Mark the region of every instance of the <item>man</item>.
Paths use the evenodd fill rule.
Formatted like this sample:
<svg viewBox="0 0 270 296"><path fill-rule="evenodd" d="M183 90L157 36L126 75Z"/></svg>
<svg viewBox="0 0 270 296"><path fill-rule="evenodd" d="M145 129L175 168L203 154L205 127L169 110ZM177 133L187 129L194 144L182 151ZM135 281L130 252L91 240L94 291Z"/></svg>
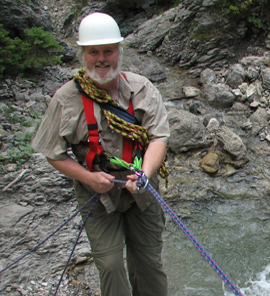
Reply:
<svg viewBox="0 0 270 296"><path fill-rule="evenodd" d="M95 192L100 193L101 197L87 221L85 228L89 239L94 260L99 271L102 296L167 296L167 279L162 266L162 233L165 221L163 212L155 199L148 190L138 194L137 187L138 177L134 172L127 169L117 169L115 164L107 163L100 168L97 161L87 161L93 147L106 151L119 158L129 153L133 158L137 152L143 153L142 169L154 188L158 189L157 171L165 158L169 129L166 111L159 92L145 77L129 72L120 72L122 53L120 43L123 39L117 24L108 14L94 13L85 17L80 23L78 44L81 48L81 58L83 66L73 80L68 82L57 91L49 105L32 144L33 148L45 155L52 166L62 173L74 180L76 196L79 206L83 205ZM133 109L133 113L140 124L135 127L134 133L142 128L140 137L146 141L146 146L142 141L138 146L134 135L133 141L125 139L134 132L128 132L123 137L122 126L118 132L111 128L110 118L114 114L107 112L93 94L106 99L125 110ZM87 127L97 126L100 143L93 143ZM126 248L128 274L131 288L127 279L123 256L124 243ZM88 108L85 109L84 104L92 104L94 115L89 114ZM116 179L127 180L124 186L110 180ZM91 207L91 202L89 207L81 212L83 219ZM66 151L71 146L75 159ZM92 124L87 123L87 119L94 120ZM119 117L114 123L119 124ZM125 146L128 140L130 145ZM123 126L127 125L125 120Z"/></svg>

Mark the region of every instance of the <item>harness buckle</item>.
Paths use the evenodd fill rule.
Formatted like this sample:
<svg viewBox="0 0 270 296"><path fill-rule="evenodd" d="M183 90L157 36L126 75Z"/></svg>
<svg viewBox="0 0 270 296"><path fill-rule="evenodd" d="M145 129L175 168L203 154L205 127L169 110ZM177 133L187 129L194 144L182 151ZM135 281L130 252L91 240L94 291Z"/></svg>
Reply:
<svg viewBox="0 0 270 296"><path fill-rule="evenodd" d="M97 164L100 168L103 171L107 173L109 173L109 171L106 167L106 163L108 163L111 156L111 154L103 150L100 154L96 154L93 161L93 164Z"/></svg>

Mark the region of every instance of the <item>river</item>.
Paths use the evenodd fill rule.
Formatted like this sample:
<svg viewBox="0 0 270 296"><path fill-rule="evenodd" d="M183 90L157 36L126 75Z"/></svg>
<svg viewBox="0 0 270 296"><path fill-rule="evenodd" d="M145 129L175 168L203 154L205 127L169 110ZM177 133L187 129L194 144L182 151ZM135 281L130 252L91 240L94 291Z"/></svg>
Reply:
<svg viewBox="0 0 270 296"><path fill-rule="evenodd" d="M191 217L181 220L193 235L216 262L223 271L245 296L270 296L270 202L269 198L257 199L241 199L225 200L217 197L210 200L199 202L194 202L191 206ZM164 233L164 262L169 280L169 296L233 296L234 294L186 236L168 214L166 229ZM181 202L176 206L181 208Z"/></svg>

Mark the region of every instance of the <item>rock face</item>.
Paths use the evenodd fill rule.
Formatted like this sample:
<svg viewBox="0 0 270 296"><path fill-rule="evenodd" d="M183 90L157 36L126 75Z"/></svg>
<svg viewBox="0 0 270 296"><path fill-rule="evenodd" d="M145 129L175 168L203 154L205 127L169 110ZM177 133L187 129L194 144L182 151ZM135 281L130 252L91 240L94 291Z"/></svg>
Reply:
<svg viewBox="0 0 270 296"><path fill-rule="evenodd" d="M169 142L169 146L171 150L177 153L189 150L190 149L195 149L206 145L205 136L205 128L201 120L196 116L189 112L182 110L174 110L169 113L169 119L171 134Z"/></svg>
<svg viewBox="0 0 270 296"><path fill-rule="evenodd" d="M54 30L73 45L75 41L78 24L82 17L92 11L102 11L110 13L119 21L125 39L123 68L144 75L154 83L161 93L168 111L171 130L168 165L171 172L168 189L161 187L163 197L172 199L175 205L182 202L187 204L211 198L269 198L270 132L270 53L252 43L243 42L243 52L247 49L250 54L234 60L234 46L246 39L246 24L240 23L234 33L222 35L220 29L227 22L222 18L217 18L210 12L217 1L183 1L176 7L171 7L158 14L159 7L168 7L161 1L90 1L89 5L79 6L86 1L29 1L30 6L21 1L2 0L0 4L0 19L12 34L21 34L21 30L30 25L42 26L48 30ZM41 154L34 154L26 163L22 160L29 151L27 144L34 133L41 117L55 91L65 82L71 79L79 64L74 60L70 66L64 65L46 68L43 73L36 77L7 78L1 82L0 91L1 120L0 127L1 174L0 189L1 269L27 252L51 233L67 218L77 212L71 180L55 171ZM53 295L56 284L68 257L81 224L80 216L75 216L66 231L60 233L18 265L5 272L1 280L1 295L15 295L39 296ZM97 273L93 265L88 241L83 233L61 289L61 295L99 295ZM208 34L214 26L214 35Z"/></svg>
<svg viewBox="0 0 270 296"><path fill-rule="evenodd" d="M228 64L228 60L235 61L245 52L251 52L256 55L260 49L254 46L262 46L269 43L266 36L269 20L265 16L263 6L256 12L262 20L262 25L258 28L247 21L236 22L232 27L226 10L223 10L218 1L193 1L185 0L176 6L175 1L163 1L159 0L143 1L128 1L122 2L117 0L109 1L66 1L62 0L22 1L3 0L0 4L0 21L11 33L13 37L20 36L26 27L37 26L55 33L63 38L76 38L79 23L83 17L92 12L99 11L111 14L118 22L123 36L127 37L126 44L135 48L142 53L153 51L157 55L162 56L164 60L172 65L177 64L180 68L192 69L193 74L198 76L203 68L219 68ZM248 48L247 37L254 48ZM238 81L232 80L236 85Z"/></svg>
<svg viewBox="0 0 270 296"><path fill-rule="evenodd" d="M43 9L39 7L38 3L35 1L29 1L29 5L27 5L22 1L2 0L0 4L0 22L4 25L5 29L9 31L12 37L22 37L24 29L34 27L42 27L44 30L52 32L53 28L50 18L49 13Z"/></svg>
<svg viewBox="0 0 270 296"><path fill-rule="evenodd" d="M0 216L1 238L1 252L0 269L3 269L29 252L28 256L22 259L14 266L1 275L1 284L5 286L1 291L1 295L17 295L38 296L53 295L56 289L57 281L48 281L52 274L60 276L80 229L81 219L79 214L77 214L72 181L55 171L48 163L44 156L38 154L34 154L28 168L21 171L5 175L1 180ZM86 264L88 271L91 258L89 244L84 232L77 247L76 252L71 261L68 273L71 275L70 280L78 283L77 288L76 286L68 288L68 282L64 279L64 284L59 291L58 295L76 295L76 291L83 282L81 278L81 268L77 269L78 265L82 266ZM92 263L91 267L92 277L92 284L88 283L84 285L85 295L94 295L98 290L98 285L97 271ZM33 253L33 250L39 243L40 245ZM32 278L30 282L26 284L28 278ZM13 247L11 252L10 243ZM3 187L4 183L8 185Z"/></svg>

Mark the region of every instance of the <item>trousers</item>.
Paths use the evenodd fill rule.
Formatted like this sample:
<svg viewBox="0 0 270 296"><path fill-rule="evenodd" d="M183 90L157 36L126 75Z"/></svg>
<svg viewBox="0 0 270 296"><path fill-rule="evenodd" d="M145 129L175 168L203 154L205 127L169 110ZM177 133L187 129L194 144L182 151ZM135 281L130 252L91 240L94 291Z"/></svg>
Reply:
<svg viewBox="0 0 270 296"><path fill-rule="evenodd" d="M167 296L167 277L164 271L162 261L162 247L163 245L162 234L165 224L165 215L155 198L143 213L137 206L131 194L125 189L123 189L116 211L108 214L102 203L98 201L93 210L86 223L85 228L91 247L91 251L95 264L99 272L101 296ZM76 198L81 207L91 196L77 180L75 186ZM83 220L91 207L91 202L86 209L85 207L81 212ZM124 248L126 248L126 253L124 252ZM126 260L123 256L126 254Z"/></svg>

